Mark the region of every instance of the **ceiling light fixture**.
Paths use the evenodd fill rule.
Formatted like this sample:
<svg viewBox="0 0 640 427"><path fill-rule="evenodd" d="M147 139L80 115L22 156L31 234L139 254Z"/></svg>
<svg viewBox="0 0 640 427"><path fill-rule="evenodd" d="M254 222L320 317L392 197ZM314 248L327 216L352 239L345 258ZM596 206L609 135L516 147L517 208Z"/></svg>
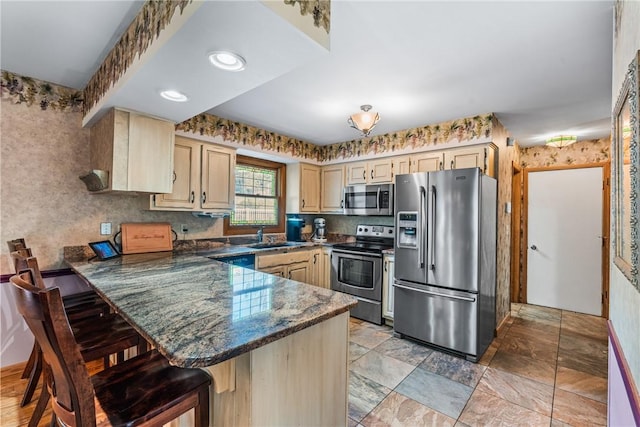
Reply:
<svg viewBox="0 0 640 427"><path fill-rule="evenodd" d="M361 108L362 112L356 113L350 116L347 122L353 128L363 133L363 136L368 137L371 131L376 125L380 118L379 114L375 112L370 112L372 105L362 105Z"/></svg>
<svg viewBox="0 0 640 427"><path fill-rule="evenodd" d="M226 71L235 71L233 72L244 70L246 66L246 60L239 55L229 51L214 51L209 54L209 59L212 64L216 67Z"/></svg>
<svg viewBox="0 0 640 427"><path fill-rule="evenodd" d="M557 148L561 148L572 144L577 142L577 136L573 135L559 135L546 140L546 145Z"/></svg>
<svg viewBox="0 0 640 427"><path fill-rule="evenodd" d="M177 102L186 102L189 98L184 94L180 92L173 90L166 90L160 92L160 95L164 98L170 101Z"/></svg>

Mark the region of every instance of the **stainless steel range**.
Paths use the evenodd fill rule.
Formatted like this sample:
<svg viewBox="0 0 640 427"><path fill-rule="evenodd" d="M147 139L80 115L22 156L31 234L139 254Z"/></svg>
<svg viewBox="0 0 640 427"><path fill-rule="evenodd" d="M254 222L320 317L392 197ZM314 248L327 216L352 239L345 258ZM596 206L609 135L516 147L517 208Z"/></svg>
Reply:
<svg viewBox="0 0 640 427"><path fill-rule="evenodd" d="M334 244L331 257L331 289L355 296L358 300L358 304L350 312L351 316L378 324L382 324L382 288L383 266L383 250L393 248L395 232L393 226L365 225L357 225L356 242L348 243Z"/></svg>

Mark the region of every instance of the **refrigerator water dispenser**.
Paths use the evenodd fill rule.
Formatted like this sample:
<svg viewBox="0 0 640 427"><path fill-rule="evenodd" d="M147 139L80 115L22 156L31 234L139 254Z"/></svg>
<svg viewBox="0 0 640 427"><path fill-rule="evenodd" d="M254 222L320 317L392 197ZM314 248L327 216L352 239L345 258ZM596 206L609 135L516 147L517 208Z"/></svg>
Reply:
<svg viewBox="0 0 640 427"><path fill-rule="evenodd" d="M399 212L397 215L397 231L396 235L397 237L397 247L402 248L417 249L418 212Z"/></svg>

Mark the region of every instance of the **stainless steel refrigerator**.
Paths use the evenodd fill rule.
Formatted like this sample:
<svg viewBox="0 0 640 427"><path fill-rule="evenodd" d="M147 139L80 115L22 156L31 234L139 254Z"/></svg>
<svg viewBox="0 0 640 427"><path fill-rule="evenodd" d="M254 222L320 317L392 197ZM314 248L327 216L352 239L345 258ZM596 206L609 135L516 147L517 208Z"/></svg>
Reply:
<svg viewBox="0 0 640 427"><path fill-rule="evenodd" d="M497 214L497 183L495 179L485 175L477 168L397 175L395 190L395 231L394 330L397 335L413 338L463 355L469 360L478 361L494 337L495 323Z"/></svg>

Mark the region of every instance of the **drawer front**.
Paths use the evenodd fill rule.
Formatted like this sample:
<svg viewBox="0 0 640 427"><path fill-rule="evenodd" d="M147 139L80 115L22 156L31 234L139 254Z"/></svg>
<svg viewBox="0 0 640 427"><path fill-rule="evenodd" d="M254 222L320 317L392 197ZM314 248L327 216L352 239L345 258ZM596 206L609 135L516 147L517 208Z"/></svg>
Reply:
<svg viewBox="0 0 640 427"><path fill-rule="evenodd" d="M310 252L309 250L304 250L300 251L288 252L283 253L259 255L256 255L256 264L258 269L281 265L286 265L299 262L304 262L309 260Z"/></svg>

